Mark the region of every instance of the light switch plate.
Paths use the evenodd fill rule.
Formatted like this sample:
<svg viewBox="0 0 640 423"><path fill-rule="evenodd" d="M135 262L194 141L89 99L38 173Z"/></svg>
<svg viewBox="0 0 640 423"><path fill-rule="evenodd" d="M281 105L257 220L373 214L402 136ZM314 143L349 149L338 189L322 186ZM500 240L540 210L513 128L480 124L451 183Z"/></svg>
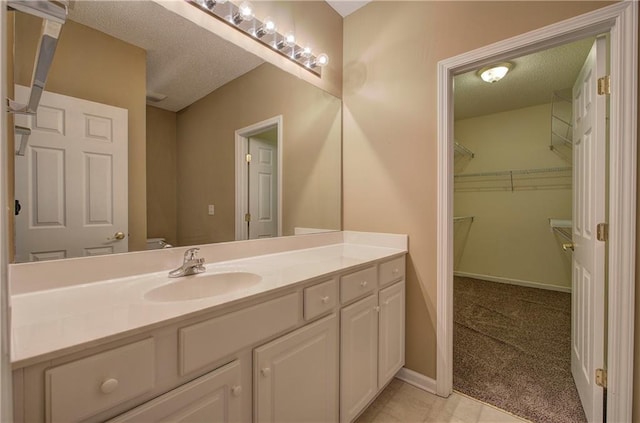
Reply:
<svg viewBox="0 0 640 423"><path fill-rule="evenodd" d="M214 205L208 205L208 214L212 216L215 214L215 209Z"/></svg>

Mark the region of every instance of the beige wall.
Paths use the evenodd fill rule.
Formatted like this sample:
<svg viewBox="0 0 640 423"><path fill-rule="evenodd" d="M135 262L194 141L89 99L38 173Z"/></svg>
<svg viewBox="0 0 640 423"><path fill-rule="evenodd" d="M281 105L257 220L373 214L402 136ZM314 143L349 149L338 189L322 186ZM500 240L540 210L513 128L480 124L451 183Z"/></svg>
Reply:
<svg viewBox="0 0 640 423"><path fill-rule="evenodd" d="M177 127L178 143L178 244L185 245L235 240L235 131L278 115L283 115L283 235L292 235L294 226L337 229L341 228L341 103L339 99L269 64L265 64L222 87L178 113ZM215 205L215 215L210 217L207 213L207 204Z"/></svg>
<svg viewBox="0 0 640 423"><path fill-rule="evenodd" d="M362 230L407 233L410 238L407 279L407 321L406 362L408 368L433 378L436 374L436 222L437 200L436 141L437 61L604 6L607 2L465 2L379 2L371 3L346 18L344 24L344 81L343 164L344 228L348 230Z"/></svg>
<svg viewBox="0 0 640 423"><path fill-rule="evenodd" d="M572 219L572 189L544 189L538 182L531 180L538 189L518 190L456 191L454 195L454 216L476 216L470 226L459 224L454 225L455 240L454 255L459 260L454 263L454 270L479 275L490 276L567 288L571 288L571 255L561 249L561 245L565 240L554 233L549 226L549 218ZM535 169L571 166L549 149L551 104L544 104L515 110L455 121L454 131L457 141L474 152L476 156L467 163L463 173L491 172L518 169ZM553 178L552 182L564 185L571 182L570 173L568 178ZM554 174L545 174L546 179ZM540 182L549 183L549 179Z"/></svg>
<svg viewBox="0 0 640 423"><path fill-rule="evenodd" d="M129 249L132 251L144 249L146 244L146 176L145 163L146 65L146 54L144 50L72 21L67 21L63 28L46 85L46 90L57 93L128 109L129 143L129 191ZM41 20L19 12L16 16L16 55L15 78L17 84L30 86L31 77L38 37L40 32Z"/></svg>
<svg viewBox="0 0 640 423"><path fill-rule="evenodd" d="M146 107L146 149L147 167L146 171L147 195L147 238L165 238L171 245L177 245L177 113L150 106Z"/></svg>

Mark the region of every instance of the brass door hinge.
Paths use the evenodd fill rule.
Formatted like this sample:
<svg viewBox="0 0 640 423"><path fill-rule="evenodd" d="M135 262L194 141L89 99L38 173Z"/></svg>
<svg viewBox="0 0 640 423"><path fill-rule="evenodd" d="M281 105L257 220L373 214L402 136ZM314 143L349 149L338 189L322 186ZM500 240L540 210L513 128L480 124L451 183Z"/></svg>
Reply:
<svg viewBox="0 0 640 423"><path fill-rule="evenodd" d="M606 223L601 223L597 225L597 240L605 242L608 241L608 224Z"/></svg>
<svg viewBox="0 0 640 423"><path fill-rule="evenodd" d="M251 215L250 213L246 213L245 216L245 222L250 222L251 220Z"/></svg>
<svg viewBox="0 0 640 423"><path fill-rule="evenodd" d="M250 163L252 159L252 155L250 154L246 154L246 157L245 158L247 163Z"/></svg>
<svg viewBox="0 0 640 423"><path fill-rule="evenodd" d="M610 76L608 75L603 77L602 77L597 80L597 90L599 95L607 95L611 93L610 82Z"/></svg>
<svg viewBox="0 0 640 423"><path fill-rule="evenodd" d="M605 388L607 387L607 371L603 369L596 369L595 379L596 385Z"/></svg>

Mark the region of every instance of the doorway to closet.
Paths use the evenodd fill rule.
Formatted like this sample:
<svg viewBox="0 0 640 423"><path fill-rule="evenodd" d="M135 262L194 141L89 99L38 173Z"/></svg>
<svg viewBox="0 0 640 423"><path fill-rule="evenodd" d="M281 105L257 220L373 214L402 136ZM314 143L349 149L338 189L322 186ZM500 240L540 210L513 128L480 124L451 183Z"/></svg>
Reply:
<svg viewBox="0 0 640 423"><path fill-rule="evenodd" d="M602 328L604 295L598 295L601 307L592 308L593 292L585 292L585 274L604 279L604 253L595 268L584 272L573 254L573 238L581 233L582 216L597 217L590 185L596 182L594 163L596 150L586 149L596 131L582 130L585 110L592 108L595 93L583 92L582 82L587 74L600 74L589 63L598 45L600 57L605 57L606 39L591 37L510 60L506 65L512 69L502 80L490 84L483 81L475 70L454 77L454 125L453 262L454 274L453 389L535 422L581 422L601 420L602 407L594 406L595 397L581 378L582 361L603 361L603 350L595 351L582 349L583 339L599 335L592 330L594 323ZM599 155L602 166L601 185L604 186L604 154ZM604 200L597 211L604 222ZM600 128L602 146L605 129Z"/></svg>

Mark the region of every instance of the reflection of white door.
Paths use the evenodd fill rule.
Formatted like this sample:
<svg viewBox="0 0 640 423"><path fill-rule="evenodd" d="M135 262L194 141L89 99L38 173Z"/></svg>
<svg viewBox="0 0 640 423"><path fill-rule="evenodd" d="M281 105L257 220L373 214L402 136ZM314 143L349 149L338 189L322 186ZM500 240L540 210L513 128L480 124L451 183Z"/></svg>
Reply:
<svg viewBox="0 0 640 423"><path fill-rule="evenodd" d="M597 240L596 228L599 223L605 222L605 176L606 156L605 119L606 97L597 94L597 78L606 75L606 44L604 38L598 38L595 42L573 88L574 126L574 143L573 240L575 247L572 266L572 344L571 353L572 371L588 422L603 421L603 389L595 384L595 370L604 367L604 361L605 243Z"/></svg>
<svg viewBox="0 0 640 423"><path fill-rule="evenodd" d="M16 124L31 129L25 156L15 156L15 195L23 208L15 219L16 231L16 261L20 262L127 252L128 211L127 166L128 132L128 110L48 92L44 92L36 116L16 115ZM29 94L28 88L16 85L16 100L25 104ZM116 232L124 233L124 239L117 239Z"/></svg>
<svg viewBox="0 0 640 423"><path fill-rule="evenodd" d="M250 218L249 225L249 239L276 237L278 233L277 176L277 148L275 144L261 138L250 137L248 141L248 150L251 157L249 164L249 185L248 189L249 197L248 201Z"/></svg>

